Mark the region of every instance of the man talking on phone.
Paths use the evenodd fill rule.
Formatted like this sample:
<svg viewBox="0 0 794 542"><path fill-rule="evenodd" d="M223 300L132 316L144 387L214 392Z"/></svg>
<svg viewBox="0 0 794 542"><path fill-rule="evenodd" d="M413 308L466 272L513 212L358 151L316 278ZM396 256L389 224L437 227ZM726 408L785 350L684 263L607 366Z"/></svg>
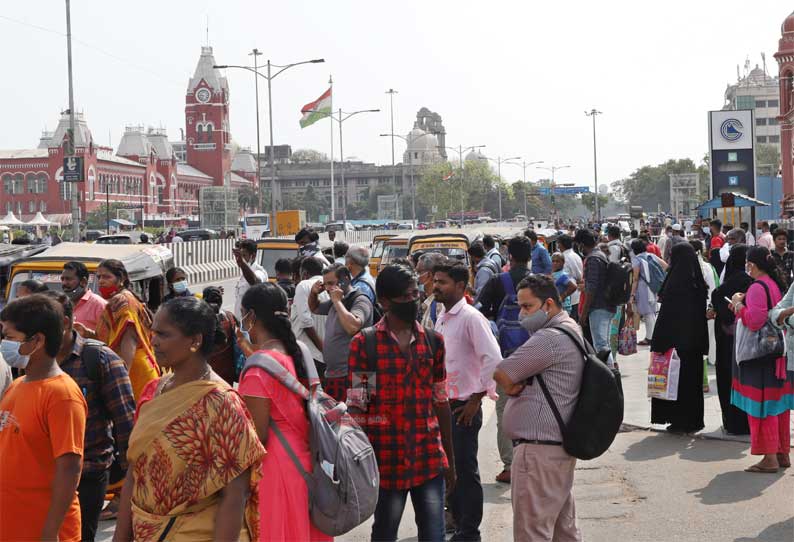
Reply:
<svg viewBox="0 0 794 542"><path fill-rule="evenodd" d="M311 290L308 301L310 310L316 315L327 315L323 345L323 358L326 365L325 373L322 383L324 391L338 401L342 402L346 401L346 390L348 386L348 361L349 349L352 338L362 329L372 325L373 305L367 296L359 290L351 286L352 277L349 269L342 264L334 264L323 269L323 280L315 283ZM319 295L324 289L328 293L330 301L319 302Z"/></svg>

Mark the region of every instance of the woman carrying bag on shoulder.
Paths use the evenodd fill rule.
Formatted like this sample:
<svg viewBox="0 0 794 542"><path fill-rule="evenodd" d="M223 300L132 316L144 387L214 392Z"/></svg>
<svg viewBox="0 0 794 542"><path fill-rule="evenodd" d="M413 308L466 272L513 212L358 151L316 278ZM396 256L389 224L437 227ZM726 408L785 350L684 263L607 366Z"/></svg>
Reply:
<svg viewBox="0 0 794 542"><path fill-rule="evenodd" d="M680 359L680 372L677 397L675 401L653 398L651 402L651 422L655 424L670 424L666 430L675 433L694 433L704 428L704 400L702 387L703 375L703 357L708 351L708 339L705 309L708 289L693 247L686 242L673 246L669 271L659 293L660 310L651 342L651 351L664 353L674 347Z"/></svg>
<svg viewBox="0 0 794 542"><path fill-rule="evenodd" d="M790 466L790 409L794 408L794 373L787 371L786 360L781 351L752 359L739 361L742 357L739 344L733 376L731 402L748 415L751 439L751 455L763 455L763 459L745 470L754 473L775 473ZM776 313L772 308L779 304L786 285L767 247L751 247L747 253L747 272L754 280L745 294L737 293L732 298L733 309L740 323L750 331L757 332L770 320L774 323L785 320L785 310Z"/></svg>

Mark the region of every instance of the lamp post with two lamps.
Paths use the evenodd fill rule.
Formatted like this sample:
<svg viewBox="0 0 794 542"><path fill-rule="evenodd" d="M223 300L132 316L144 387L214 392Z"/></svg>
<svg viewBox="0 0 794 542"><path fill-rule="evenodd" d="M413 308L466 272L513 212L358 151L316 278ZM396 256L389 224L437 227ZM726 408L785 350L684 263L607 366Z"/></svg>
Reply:
<svg viewBox="0 0 794 542"><path fill-rule="evenodd" d="M462 228L464 221L465 204L464 181L464 176L465 172L464 163L464 153L477 149L486 147L486 145L477 145L466 147L465 150L461 144L458 148L450 147L443 147L446 149L458 153L459 157L461 185L461 204L460 225Z"/></svg>
<svg viewBox="0 0 794 542"><path fill-rule="evenodd" d="M557 170L564 169L572 167L569 165L557 166L553 165L549 167L536 166L537 169L542 169L548 171L550 171L552 176L551 180L550 195L550 202L553 216L557 214L556 210L554 207L555 201L554 197L555 181L555 174Z"/></svg>
<svg viewBox="0 0 794 542"><path fill-rule="evenodd" d="M261 149L259 131L259 109L258 76L267 79L268 98L269 130L270 141L269 150L269 166L271 173L271 212L270 223L272 235L276 235L276 179L274 155L273 120L272 109L272 80L280 74L290 68L304 64L325 63L324 59L315 59L283 65L272 64L268 58L266 65L267 71L266 75L260 72L257 57L263 54L254 48L250 54L254 57L254 67L238 65L213 65L214 69L224 69L231 68L247 70L255 74L256 109L257 115L256 123L257 129L257 186L259 190L259 207L264 212L264 202L261 178L261 165L260 155ZM275 73L271 72L273 67L279 69Z"/></svg>
<svg viewBox="0 0 794 542"><path fill-rule="evenodd" d="M497 163L498 184L497 185L498 199L498 203L499 221L502 222L502 211L501 188L501 165L504 163L515 160L521 160L521 156L515 156L517 157L505 158L498 157L495 159L490 158L488 159Z"/></svg>
<svg viewBox="0 0 794 542"><path fill-rule="evenodd" d="M526 187L527 189L526 171L527 167L532 165L544 163L541 159L540 161L527 162L524 159L521 163L513 162L509 162L510 165L514 165L522 167L523 171L523 187L524 191L523 196L523 206L524 216L528 218L527 199L527 194Z"/></svg>
<svg viewBox="0 0 794 542"><path fill-rule="evenodd" d="M333 113L327 114L332 120L338 122L339 126L340 155L341 177L341 181L343 193L342 203L343 207L343 220L346 224L347 218L347 189L345 181L344 156L343 149L343 123L347 120L356 115L364 113L375 113L380 112L380 109L373 109L361 110L350 112L345 112L340 108L336 115ZM335 220L334 211L335 201L334 187L332 183L331 190L332 214L331 220ZM322 112L317 110L309 110L305 112ZM333 163L333 156L331 160Z"/></svg>

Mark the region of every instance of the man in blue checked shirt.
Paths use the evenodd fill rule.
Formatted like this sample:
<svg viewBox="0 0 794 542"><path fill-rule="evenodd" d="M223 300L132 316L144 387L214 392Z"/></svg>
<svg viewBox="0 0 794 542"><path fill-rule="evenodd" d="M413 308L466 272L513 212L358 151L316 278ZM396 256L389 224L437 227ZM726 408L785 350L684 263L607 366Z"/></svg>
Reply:
<svg viewBox="0 0 794 542"><path fill-rule="evenodd" d="M73 330L73 306L71 300L61 292L50 291L46 293L63 306L64 320L64 335L62 345L56 357L61 369L73 378L82 391L88 407L82 472L78 488L78 496L81 510L82 532L81 541L94 541L108 485L110 480L111 466L116 458L120 468L118 475L122 480L127 467L126 457L129 437L133 427L136 406L126 365L111 349L95 342L89 343Z"/></svg>

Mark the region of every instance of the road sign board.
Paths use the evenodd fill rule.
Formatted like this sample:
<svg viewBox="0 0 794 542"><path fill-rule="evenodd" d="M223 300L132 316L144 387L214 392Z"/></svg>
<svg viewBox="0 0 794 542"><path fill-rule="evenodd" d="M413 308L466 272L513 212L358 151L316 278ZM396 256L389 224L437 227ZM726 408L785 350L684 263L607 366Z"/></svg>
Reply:
<svg viewBox="0 0 794 542"><path fill-rule="evenodd" d="M589 193L589 187L578 186L568 187L562 187L558 186L553 189L553 195L572 195L584 193ZM538 187L537 189L540 194L547 196L551 194L551 187Z"/></svg>
<svg viewBox="0 0 794 542"><path fill-rule="evenodd" d="M63 161L63 169L62 182L84 182L84 157L66 157Z"/></svg>

